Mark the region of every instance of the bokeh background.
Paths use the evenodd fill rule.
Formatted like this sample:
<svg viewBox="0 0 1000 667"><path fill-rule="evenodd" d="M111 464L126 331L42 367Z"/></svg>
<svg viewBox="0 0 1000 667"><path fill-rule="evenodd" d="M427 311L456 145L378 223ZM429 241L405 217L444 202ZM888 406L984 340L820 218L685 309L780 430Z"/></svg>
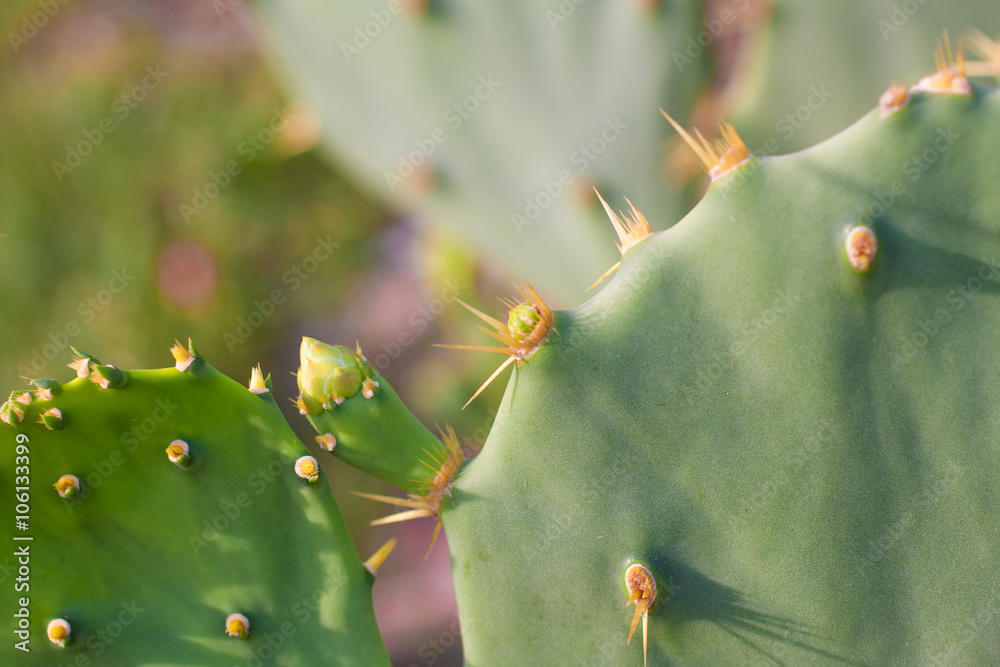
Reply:
<svg viewBox="0 0 1000 667"><path fill-rule="evenodd" d="M828 138L868 111L892 79L910 82L933 68L932 51L946 28L955 42L975 26L994 38L1000 31L995 2L687 0L551 0L543 2L307 2L303 0L5 0L0 15L0 376L17 389L26 377L68 377L69 344L125 368L166 366L172 339L191 337L210 364L242 381L258 361L273 376L276 397L292 398L300 336L351 345L356 341L426 425L452 423L470 454L484 445L504 380L462 412L461 407L495 365L495 359L434 348L432 343L485 342L455 297L497 314L515 279L528 279L558 308L584 302L586 287L616 260L613 232L591 191L596 185L617 208L629 197L660 231L680 220L707 185L689 151L674 137L659 108L710 135L721 118L731 118L756 153L789 153ZM433 520L370 529L388 510L349 492L393 493L378 481L324 457L328 477L363 558L392 535L401 543L379 574L374 593L380 625L395 665L459 665L462 658L445 535L425 560ZM979 38L974 45L984 74L1000 60L995 47ZM288 421L311 447L312 431L287 402Z"/></svg>

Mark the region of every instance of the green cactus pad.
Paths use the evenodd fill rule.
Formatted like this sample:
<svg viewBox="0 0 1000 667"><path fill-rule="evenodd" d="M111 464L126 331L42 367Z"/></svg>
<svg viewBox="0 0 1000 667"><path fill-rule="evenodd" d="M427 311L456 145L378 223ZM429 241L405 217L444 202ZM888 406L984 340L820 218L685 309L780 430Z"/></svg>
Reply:
<svg viewBox="0 0 1000 667"><path fill-rule="evenodd" d="M107 390L83 377L64 384L52 400L33 400L18 428L2 427L0 434L7 442L0 470L7 490L0 504L4 520L1 534L9 549L27 548L28 589L16 589L12 578L3 585L2 665L389 665L371 606L372 575L363 567L326 483L311 484L296 474L296 460L308 453L286 424L268 390L255 395L199 359L186 371L168 369L129 371L127 385ZM15 648L22 596L27 602L30 653ZM71 633L64 649L46 638L47 624L68 621ZM14 486L23 486L30 481L26 497L16 500L27 504L26 530L17 527ZM227 635L230 614L243 614L250 626L245 639ZM54 414L42 425L40 415L57 408L62 428L53 431ZM17 557L7 556L5 567L17 571ZM66 499L52 486L64 476L73 475L60 484Z"/></svg>
<svg viewBox="0 0 1000 667"><path fill-rule="evenodd" d="M441 515L448 532L467 664L641 664L641 636L625 646L632 613L623 579L628 564L641 561L655 576L658 596L648 615L650 664L719 665L773 664L808 665L996 664L1000 659L995 617L1000 606L1000 455L1000 349L995 338L1000 312L1000 94L977 89L969 96L914 95L908 106L883 119L876 110L828 142L798 154L753 160L711 187L703 201L681 223L633 248L602 292L578 309L556 313L556 335L514 374L483 452L467 465ZM851 268L844 238L858 224L874 230L878 254L866 274Z"/></svg>

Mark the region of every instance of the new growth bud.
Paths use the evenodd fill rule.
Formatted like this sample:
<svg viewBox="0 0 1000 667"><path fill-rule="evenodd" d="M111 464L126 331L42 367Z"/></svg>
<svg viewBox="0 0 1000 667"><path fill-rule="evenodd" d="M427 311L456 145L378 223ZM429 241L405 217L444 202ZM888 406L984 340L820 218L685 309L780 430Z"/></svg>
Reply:
<svg viewBox="0 0 1000 667"><path fill-rule="evenodd" d="M300 366L297 375L302 402L310 413L316 414L325 409L334 409L346 399L352 398L361 391L369 398L377 392L377 382L371 378L373 372L371 368L359 353L346 347L330 345L304 336L300 351Z"/></svg>

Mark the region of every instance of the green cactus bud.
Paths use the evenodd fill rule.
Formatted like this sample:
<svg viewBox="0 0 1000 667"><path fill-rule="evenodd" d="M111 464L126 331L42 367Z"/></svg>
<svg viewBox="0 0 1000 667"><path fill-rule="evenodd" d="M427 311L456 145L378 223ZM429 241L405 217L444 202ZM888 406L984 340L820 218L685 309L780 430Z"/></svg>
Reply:
<svg viewBox="0 0 1000 667"><path fill-rule="evenodd" d="M92 365L101 363L98 359L70 345L70 349L73 356L72 360L67 366L75 371L78 377L85 378L90 375Z"/></svg>
<svg viewBox="0 0 1000 667"><path fill-rule="evenodd" d="M62 412L56 408L50 408L40 414L39 423L43 424L48 430L58 430L63 428L65 421Z"/></svg>
<svg viewBox="0 0 1000 667"><path fill-rule="evenodd" d="M33 400L33 396L30 391L24 390L16 390L11 392L9 400L20 404L26 406L30 405Z"/></svg>
<svg viewBox="0 0 1000 667"><path fill-rule="evenodd" d="M19 426L24 417L24 411L15 401L6 401L0 408L0 420L10 425L15 427Z"/></svg>
<svg viewBox="0 0 1000 667"><path fill-rule="evenodd" d="M91 381L106 389L110 388L114 389L124 387L128 381L128 377L126 373L111 365L104 365L97 363L91 363L91 370L90 377Z"/></svg>
<svg viewBox="0 0 1000 667"><path fill-rule="evenodd" d="M521 342L534 331L535 327L541 319L541 313L536 307L528 303L521 303L510 310L508 321L508 329L511 335L516 341Z"/></svg>
<svg viewBox="0 0 1000 667"><path fill-rule="evenodd" d="M51 401L53 397L61 392L61 384L52 379L42 378L44 379L34 379L29 382L36 387L35 391L35 395L38 400Z"/></svg>
<svg viewBox="0 0 1000 667"><path fill-rule="evenodd" d="M298 372L298 383L303 399L321 404L325 409L332 409L347 399L356 395L362 387L363 373L354 350L341 346L333 346L305 336L301 348L301 366ZM311 407L307 401L307 407Z"/></svg>

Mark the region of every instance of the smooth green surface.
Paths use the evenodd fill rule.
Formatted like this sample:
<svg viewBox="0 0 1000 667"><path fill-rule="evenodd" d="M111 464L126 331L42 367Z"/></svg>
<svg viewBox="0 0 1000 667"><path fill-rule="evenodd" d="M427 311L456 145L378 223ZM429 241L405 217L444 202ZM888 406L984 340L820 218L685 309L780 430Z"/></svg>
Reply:
<svg viewBox="0 0 1000 667"><path fill-rule="evenodd" d="M8 547L30 544L30 592L15 593L12 578L3 585L0 662L7 665L283 665L292 666L389 664L372 611L371 575L363 567L326 483L311 485L294 474L294 461L308 452L289 429L270 395L257 396L199 360L186 374L173 369L128 372L127 387L104 390L81 378L65 384L51 403L34 400L18 430L2 425L5 455L0 465L4 489L0 511L5 518L0 535ZM30 529L14 532L15 435L28 435L30 454ZM15 651L12 626L17 596L30 596L31 653ZM45 626L54 616L67 618L75 639L67 649L58 649L46 639ZM170 463L164 450L177 437L190 443L193 466L186 471ZM78 501L62 500L51 486L62 474L76 474L84 485ZM225 618L234 611L250 617L250 637L244 641L225 636ZM36 422L39 412L53 405L64 412L64 429L50 432ZM12 532L33 537L31 542L12 542Z"/></svg>
<svg viewBox="0 0 1000 667"><path fill-rule="evenodd" d="M662 1L656 11L641 11L639 3L597 0L541 3L525 0L477 1L431 0L428 11L416 17L392 13L386 0L347 3L310 0L259 0L259 5L290 79L323 118L325 144L335 160L349 170L375 195L419 214L423 222L443 226L546 294L570 303L617 258L606 216L591 194L595 184L612 204L626 193L658 229L671 225L689 209L690 197L662 176L663 142L674 136L657 109L685 119L708 81L712 63L708 54L679 69L671 56L704 29L702 2L687 0ZM426 171L436 172L435 184L427 187Z"/></svg>
<svg viewBox="0 0 1000 667"><path fill-rule="evenodd" d="M629 620L622 574L633 557L650 564L662 594L649 619L649 661L656 665L996 664L1000 659L996 629L1000 600L1000 467L996 426L1000 421L1000 349L995 342L1000 316L1000 160L1000 94L979 90L970 98L920 98L889 120L870 114L834 139L800 154L754 161L712 188L687 219L635 246L604 290L578 309L556 313L556 335L512 376L487 445L458 478L452 502L442 514L451 547L466 663L475 667L503 664L642 664L641 635L625 647ZM847 266L843 243L846 230L862 222L877 231L881 253L870 275L858 275ZM895 184L894 204L865 214Z"/></svg>

